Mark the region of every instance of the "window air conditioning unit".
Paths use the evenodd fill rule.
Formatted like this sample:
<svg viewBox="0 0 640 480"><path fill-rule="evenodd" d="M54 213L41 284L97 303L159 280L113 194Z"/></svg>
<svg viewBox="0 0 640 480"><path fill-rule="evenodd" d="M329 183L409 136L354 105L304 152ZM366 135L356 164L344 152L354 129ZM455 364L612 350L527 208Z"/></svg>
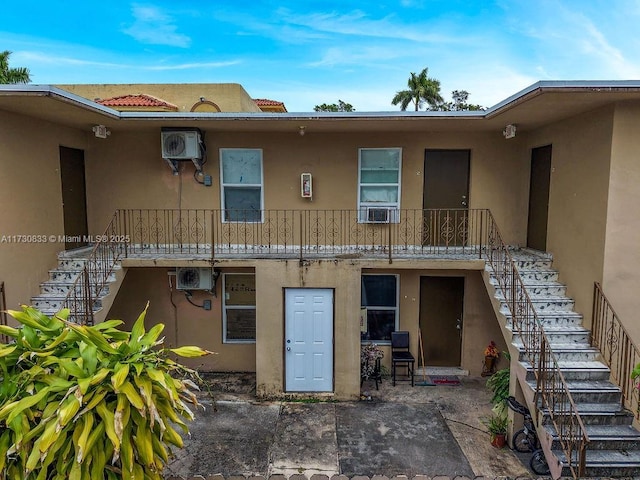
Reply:
<svg viewBox="0 0 640 480"><path fill-rule="evenodd" d="M181 267L176 268L177 288L179 290L212 290L213 286L212 269L205 267Z"/></svg>
<svg viewBox="0 0 640 480"><path fill-rule="evenodd" d="M391 215L390 213L391 209L390 208L376 207L366 207L366 223L389 223Z"/></svg>

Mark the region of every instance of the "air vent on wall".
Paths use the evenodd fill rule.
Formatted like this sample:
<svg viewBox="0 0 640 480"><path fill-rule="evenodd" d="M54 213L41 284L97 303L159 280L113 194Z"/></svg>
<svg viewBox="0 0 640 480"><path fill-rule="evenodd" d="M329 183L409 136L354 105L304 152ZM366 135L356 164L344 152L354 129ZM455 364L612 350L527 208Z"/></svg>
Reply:
<svg viewBox="0 0 640 480"><path fill-rule="evenodd" d="M177 287L178 290L212 290L213 285L211 268L203 267L181 267L176 269Z"/></svg>

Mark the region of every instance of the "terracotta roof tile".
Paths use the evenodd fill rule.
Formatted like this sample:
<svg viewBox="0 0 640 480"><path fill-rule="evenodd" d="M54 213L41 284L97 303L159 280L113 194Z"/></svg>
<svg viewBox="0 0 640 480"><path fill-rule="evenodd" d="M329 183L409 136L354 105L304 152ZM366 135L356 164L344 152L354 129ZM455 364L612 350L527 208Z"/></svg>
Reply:
<svg viewBox="0 0 640 480"><path fill-rule="evenodd" d="M283 102L275 101L276 100L262 99L254 99L255 102L260 106L278 106L283 105Z"/></svg>
<svg viewBox="0 0 640 480"><path fill-rule="evenodd" d="M95 101L105 106L116 107L151 107L168 109L177 111L178 107L165 101L149 95L143 94L138 94L136 95L126 95L118 96L107 99L99 99Z"/></svg>
<svg viewBox="0 0 640 480"><path fill-rule="evenodd" d="M283 102L267 99L253 99L254 102L260 107L279 107L285 112L287 111L285 106Z"/></svg>

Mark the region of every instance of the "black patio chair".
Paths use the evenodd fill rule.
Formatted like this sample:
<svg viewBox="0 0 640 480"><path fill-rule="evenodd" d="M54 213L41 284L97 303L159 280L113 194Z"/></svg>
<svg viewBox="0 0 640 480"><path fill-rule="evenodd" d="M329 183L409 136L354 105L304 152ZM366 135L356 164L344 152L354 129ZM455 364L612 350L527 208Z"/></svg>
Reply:
<svg viewBox="0 0 640 480"><path fill-rule="evenodd" d="M414 373L415 359L409 350L409 331L397 331L391 333L391 348L392 370L392 383L394 387L396 383L396 369L399 367L407 367L407 374L410 378L412 388L414 385Z"/></svg>

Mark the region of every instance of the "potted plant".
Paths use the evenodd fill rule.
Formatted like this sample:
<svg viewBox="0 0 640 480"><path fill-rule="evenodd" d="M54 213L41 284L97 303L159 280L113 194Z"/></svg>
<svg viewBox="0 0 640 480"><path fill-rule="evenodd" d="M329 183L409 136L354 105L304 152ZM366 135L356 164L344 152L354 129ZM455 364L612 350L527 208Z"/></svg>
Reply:
<svg viewBox="0 0 640 480"><path fill-rule="evenodd" d="M482 376L491 376L495 371L496 363L499 356L499 351L494 341L491 341L484 351L484 364L482 374Z"/></svg>
<svg viewBox="0 0 640 480"><path fill-rule="evenodd" d="M361 380L367 380L371 378L380 380L381 372L380 361L383 357L384 353L380 347L374 343L361 345Z"/></svg>
<svg viewBox="0 0 640 480"><path fill-rule="evenodd" d="M488 429L491 436L491 445L497 448L503 448L506 444L506 438L508 423L508 418L504 415L499 415L493 414L492 416L485 419L484 422Z"/></svg>

